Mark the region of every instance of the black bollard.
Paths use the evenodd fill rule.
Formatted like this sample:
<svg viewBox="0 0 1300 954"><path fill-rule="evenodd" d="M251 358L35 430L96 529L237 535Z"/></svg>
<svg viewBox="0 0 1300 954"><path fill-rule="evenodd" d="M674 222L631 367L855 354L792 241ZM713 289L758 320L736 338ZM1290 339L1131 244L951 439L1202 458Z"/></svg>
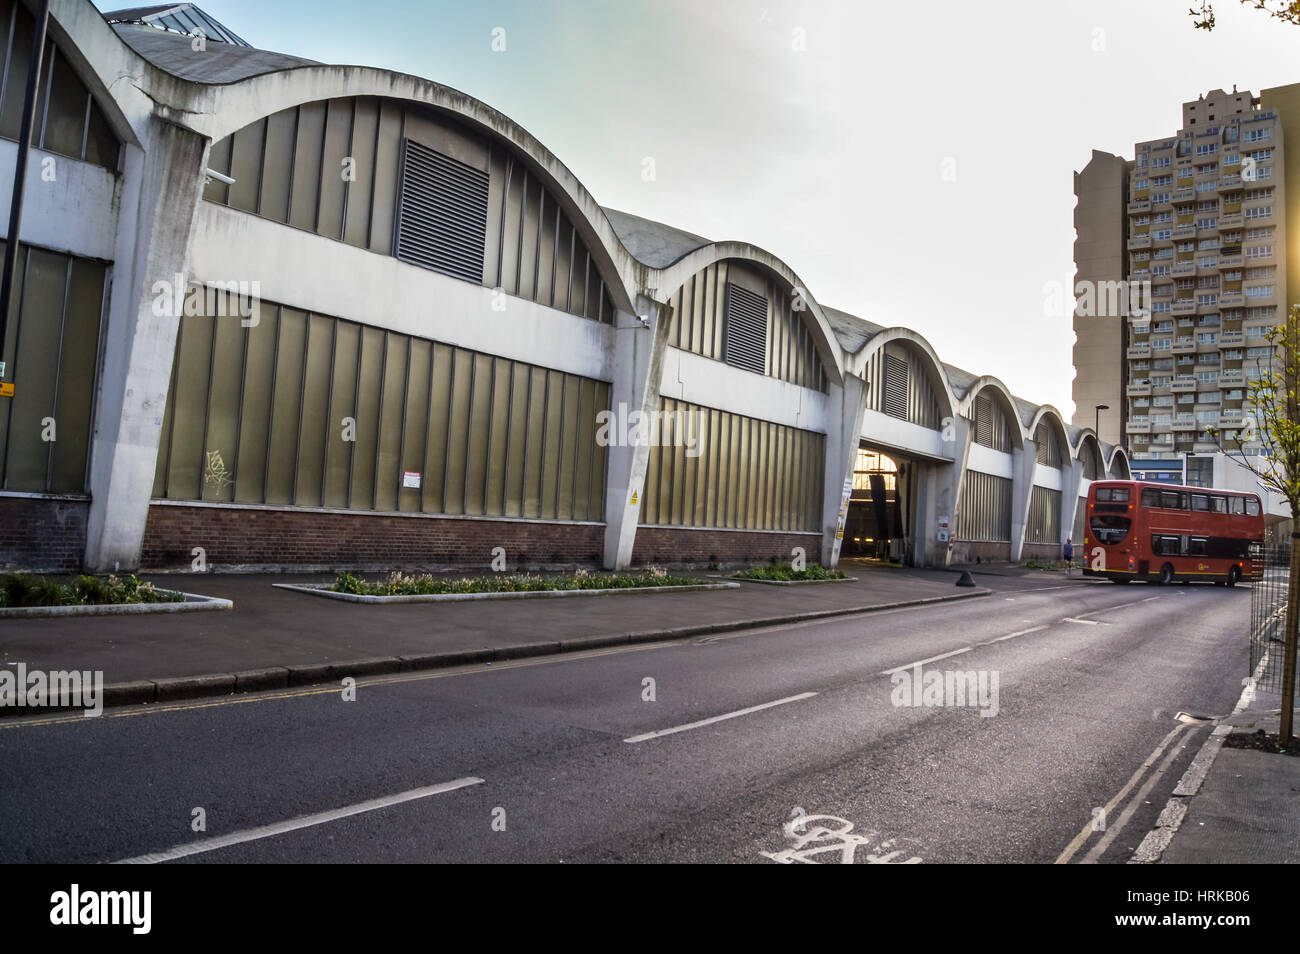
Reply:
<svg viewBox="0 0 1300 954"><path fill-rule="evenodd" d="M955 585L961 587L973 587L976 585L969 571L963 570L957 580Z"/></svg>

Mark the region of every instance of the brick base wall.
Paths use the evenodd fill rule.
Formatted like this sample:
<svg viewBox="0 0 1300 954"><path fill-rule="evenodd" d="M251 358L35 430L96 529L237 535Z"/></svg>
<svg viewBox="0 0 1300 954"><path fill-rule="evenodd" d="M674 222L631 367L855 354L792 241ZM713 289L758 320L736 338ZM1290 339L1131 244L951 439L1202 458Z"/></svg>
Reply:
<svg viewBox="0 0 1300 954"><path fill-rule="evenodd" d="M952 545L952 553L951 562L959 564L974 563L978 560L982 562L1010 562L1010 543L1006 543L975 541L954 541Z"/></svg>
<svg viewBox="0 0 1300 954"><path fill-rule="evenodd" d="M605 525L430 517L418 515L354 513L154 504L150 507L142 548L141 567L148 569L191 569L193 547L202 547L208 568L353 569L357 570L476 568L490 567L493 547L504 547L508 567L572 564L601 565Z"/></svg>
<svg viewBox="0 0 1300 954"><path fill-rule="evenodd" d="M89 501L15 497L0 497L0 568L52 572L79 571L83 566L87 535Z"/></svg>
<svg viewBox="0 0 1300 954"><path fill-rule="evenodd" d="M785 561L790 560L794 546L805 548L807 563L820 562L821 533L781 533L669 527L639 527L636 534L632 563L667 565L686 563L705 564L713 560L723 564L736 563L765 562L772 556Z"/></svg>
<svg viewBox="0 0 1300 954"><path fill-rule="evenodd" d="M1022 560L1058 561L1063 560L1063 549L1061 544L1037 544L1025 543L1022 552ZM1076 547L1076 551L1080 548Z"/></svg>

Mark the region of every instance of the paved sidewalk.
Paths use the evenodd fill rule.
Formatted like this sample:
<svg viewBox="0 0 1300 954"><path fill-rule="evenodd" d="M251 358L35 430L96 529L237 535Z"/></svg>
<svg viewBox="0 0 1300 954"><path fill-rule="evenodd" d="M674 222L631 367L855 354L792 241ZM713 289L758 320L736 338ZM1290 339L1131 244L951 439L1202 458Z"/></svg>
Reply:
<svg viewBox="0 0 1300 954"><path fill-rule="evenodd" d="M1202 863L1225 864L1295 864L1300 860L1300 757L1225 746L1221 747L1199 789L1182 800L1186 807L1181 823L1158 861L1165 864ZM1268 734L1278 733L1281 700L1279 693L1260 690L1244 711L1220 722L1220 726L1231 726L1231 736L1249 736L1262 729ZM1179 814L1177 794L1164 815Z"/></svg>
<svg viewBox="0 0 1300 954"><path fill-rule="evenodd" d="M696 592L635 594L583 598L368 605L352 604L276 588L271 583L327 581L329 574L167 575L150 577L158 584L233 600L233 610L203 613L6 620L0 623L0 664L25 663L29 670L101 670L106 684L122 686L122 691L109 695L108 704L180 698L321 682L356 675L504 659L743 628L908 603L986 595L988 588L957 588L953 571L845 566L856 582L788 587L746 583L735 589ZM1019 588L1064 583L1048 574L1023 581L998 581Z"/></svg>

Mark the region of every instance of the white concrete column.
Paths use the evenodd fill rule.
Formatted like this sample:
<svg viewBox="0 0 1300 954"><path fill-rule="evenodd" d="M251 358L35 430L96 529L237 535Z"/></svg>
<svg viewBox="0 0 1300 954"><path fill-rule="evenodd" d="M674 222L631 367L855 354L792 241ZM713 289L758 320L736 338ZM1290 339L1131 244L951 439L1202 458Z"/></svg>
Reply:
<svg viewBox="0 0 1300 954"><path fill-rule="evenodd" d="M972 434L970 423L965 417L958 415L945 420L942 436L944 456L951 457L951 462L937 462L926 465L922 477L927 487L918 501L916 536L917 544L916 548L918 565L942 567L950 563L952 535L956 527L961 491L967 465ZM947 517L947 540L939 540L939 533L943 528L939 520Z"/></svg>
<svg viewBox="0 0 1300 954"><path fill-rule="evenodd" d="M1026 539L1030 504L1032 496L1034 472L1036 464L1037 444L1031 440L1025 440L1023 448L1013 448L1013 472L1010 562L1015 563L1021 560Z"/></svg>
<svg viewBox="0 0 1300 954"><path fill-rule="evenodd" d="M613 379L610 391L611 409L619 422L626 422L629 431L639 418L628 419L635 412L642 421L658 410L663 363L671 315L669 306L638 294L636 316L619 310L615 315ZM607 569L622 569L630 566L639 518L640 502L649 456L648 434L638 427L641 439L633 443L614 439L608 446L607 482L605 488L605 532L603 566Z"/></svg>
<svg viewBox="0 0 1300 954"><path fill-rule="evenodd" d="M867 402L866 382L860 377L851 374L845 376L843 385L831 385L829 405L832 413L827 427L825 473L822 514L823 536L820 563L829 568L838 564L856 460Z"/></svg>
<svg viewBox="0 0 1300 954"><path fill-rule="evenodd" d="M1062 485L1061 498L1061 530L1059 543L1063 544L1066 539L1072 537L1075 516L1077 511L1080 488L1083 480L1084 468L1083 462L1073 458L1061 470ZM1082 540L1073 540L1074 545L1077 549L1082 544Z"/></svg>
<svg viewBox="0 0 1300 954"><path fill-rule="evenodd" d="M92 501L89 513L85 565L91 571L137 568L155 474L158 445L173 362L194 220L203 189L208 139L156 117L151 119L145 149L127 146L123 180L123 203L104 339L106 343L98 391L89 484ZM170 290L162 307L156 307L155 282L165 282Z"/></svg>

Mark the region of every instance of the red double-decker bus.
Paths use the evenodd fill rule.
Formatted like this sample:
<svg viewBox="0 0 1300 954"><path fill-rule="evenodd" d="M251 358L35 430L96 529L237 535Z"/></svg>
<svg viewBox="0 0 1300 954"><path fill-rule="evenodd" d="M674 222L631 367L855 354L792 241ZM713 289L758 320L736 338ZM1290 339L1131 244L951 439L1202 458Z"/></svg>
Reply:
<svg viewBox="0 0 1300 954"><path fill-rule="evenodd" d="M1093 481L1086 500L1084 558L1084 575L1104 577L1124 584L1136 579L1163 583L1205 581L1231 586L1253 573L1251 544L1264 541L1265 527L1260 498L1256 494L1137 481Z"/></svg>

